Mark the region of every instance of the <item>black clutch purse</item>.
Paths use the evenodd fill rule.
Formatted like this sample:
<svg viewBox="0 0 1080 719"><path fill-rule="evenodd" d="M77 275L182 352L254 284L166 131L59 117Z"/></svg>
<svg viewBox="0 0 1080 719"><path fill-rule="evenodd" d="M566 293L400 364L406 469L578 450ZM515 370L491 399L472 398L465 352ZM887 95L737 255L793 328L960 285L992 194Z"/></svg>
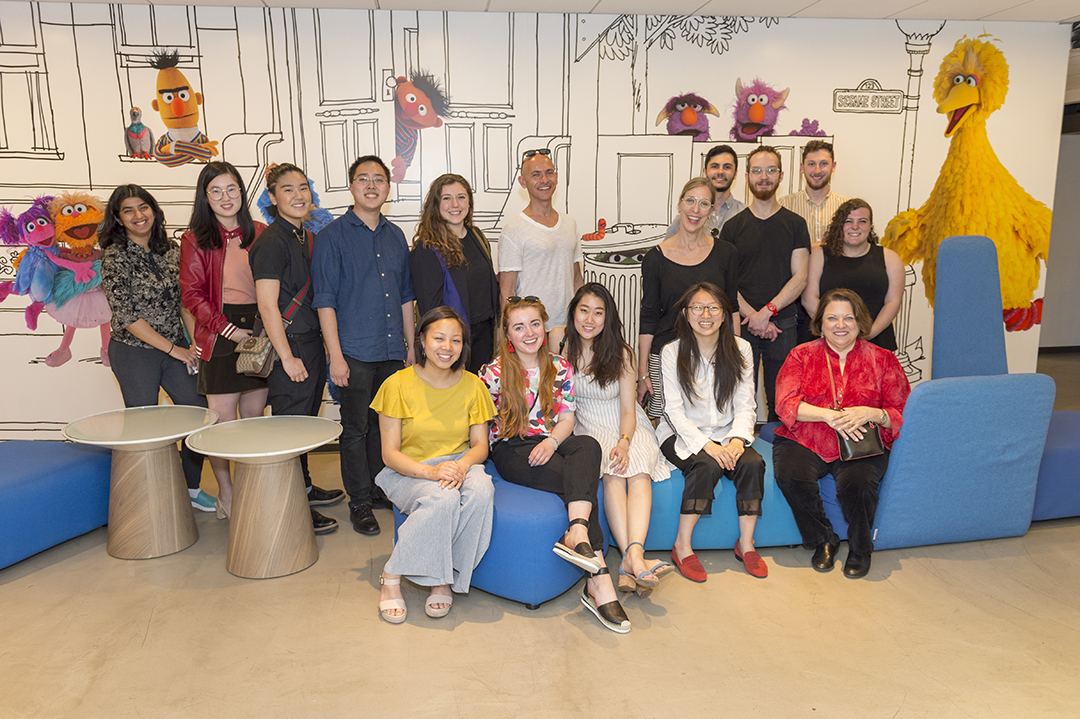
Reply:
<svg viewBox="0 0 1080 719"><path fill-rule="evenodd" d="M884 446L881 437L879 428L875 422L868 422L861 427L863 434L860 440L852 440L838 431L834 430L837 437L839 448L839 456L842 461L847 461L880 455L884 454ZM832 408L839 411L843 409L836 397L835 385L830 365L826 367L829 375L833 398Z"/></svg>

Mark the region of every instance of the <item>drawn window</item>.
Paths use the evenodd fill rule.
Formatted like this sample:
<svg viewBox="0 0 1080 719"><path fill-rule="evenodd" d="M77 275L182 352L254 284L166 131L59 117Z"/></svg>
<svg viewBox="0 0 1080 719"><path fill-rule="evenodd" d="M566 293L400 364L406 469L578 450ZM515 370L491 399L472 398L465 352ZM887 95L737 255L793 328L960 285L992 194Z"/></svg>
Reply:
<svg viewBox="0 0 1080 719"><path fill-rule="evenodd" d="M318 9L316 13L317 55L320 101L321 105L361 102L374 102L376 90L373 27L372 12L358 12L354 10L340 10Z"/></svg>
<svg viewBox="0 0 1080 719"><path fill-rule="evenodd" d="M514 19L512 14L501 13L456 14L451 20L448 13L446 22L461 22L461 18L467 18L468 27L466 32L456 32L457 28L446 28L447 52L446 87L453 106L511 107L513 94L513 67L514 59L513 36ZM455 84L453 78L461 78ZM480 83L476 78L485 78Z"/></svg>
<svg viewBox="0 0 1080 719"><path fill-rule="evenodd" d="M48 74L35 3L0 2L0 121L0 153L10 156L38 157L43 155L58 156Z"/></svg>
<svg viewBox="0 0 1080 719"><path fill-rule="evenodd" d="M119 16L120 43L122 51L148 47L193 48L192 17L188 7L180 5L116 5Z"/></svg>

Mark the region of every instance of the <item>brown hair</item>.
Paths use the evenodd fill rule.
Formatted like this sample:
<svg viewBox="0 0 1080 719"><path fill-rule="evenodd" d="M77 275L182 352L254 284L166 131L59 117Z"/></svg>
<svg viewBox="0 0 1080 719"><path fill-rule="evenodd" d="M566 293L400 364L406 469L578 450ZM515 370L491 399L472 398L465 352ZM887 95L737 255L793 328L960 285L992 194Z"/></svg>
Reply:
<svg viewBox="0 0 1080 719"><path fill-rule="evenodd" d="M860 198L852 198L843 203L834 214L823 238L823 250L833 256L843 255L844 243L843 239L844 223L854 210L864 208L868 210L870 222L870 230L868 238L870 244L877 244L879 239L873 228L873 211L869 204Z"/></svg>
<svg viewBox="0 0 1080 719"><path fill-rule="evenodd" d="M467 231L473 229L473 191L467 180L460 175L449 173L436 178L430 186L425 200L413 244L419 244L439 254L445 261L448 267L459 266L465 262L462 240L451 232L448 224L442 217L439 210L442 190L450 184L458 183L462 185L468 197L469 207L464 222Z"/></svg>
<svg viewBox="0 0 1080 719"><path fill-rule="evenodd" d="M802 161L805 162L808 155L813 152L823 150L828 152L831 160L835 162L835 158L832 144L822 140L815 139L806 143L802 150Z"/></svg>
<svg viewBox="0 0 1080 719"><path fill-rule="evenodd" d="M445 319L454 320L459 324L462 335L462 347L460 355L450 368L455 371L468 364L470 356L470 335L469 328L458 312L447 306L434 307L424 314L419 323L416 333L416 339L414 343L416 364L422 367L426 366L427 357L423 342L425 334L434 323Z"/></svg>
<svg viewBox="0 0 1080 719"><path fill-rule="evenodd" d="M695 335L687 317L692 299L698 292L705 292L713 296L721 308L723 319L713 360L714 364L713 398L717 408L723 410L731 401L742 372L745 368L745 360L735 340L731 305L725 293L715 283L703 282L690 286L674 308L676 313L675 332L678 340L676 365L678 382L682 393L692 405L696 399L701 399L694 387L694 379L701 364L710 360L702 355Z"/></svg>
<svg viewBox="0 0 1080 719"><path fill-rule="evenodd" d="M289 163L280 163L269 168L266 174L266 184L268 193L274 195L277 183L283 175L292 172L299 173L307 183L306 173L296 165ZM266 209L267 213L274 218L278 217L277 206L272 203Z"/></svg>
<svg viewBox="0 0 1080 719"><path fill-rule="evenodd" d="M518 359L516 352L511 351L508 333L510 322L510 313L522 309L535 308L545 324L548 320L548 314L540 301L521 300L517 302L507 302L502 313L499 346L499 361L501 370L500 385L500 405L499 410L501 421L499 437L523 436L529 425L529 407L526 401L526 371ZM538 352L539 373L537 402L545 419L554 414L554 386L556 375L554 363L545 341Z"/></svg>
<svg viewBox="0 0 1080 719"><path fill-rule="evenodd" d="M838 301L847 302L852 308L859 330L859 337L864 337L869 334L873 324L873 320L867 307L859 295L852 290L844 288L835 288L827 291L820 297L817 309L811 321L811 332L818 337L822 336L822 323L826 308L831 302Z"/></svg>
<svg viewBox="0 0 1080 719"><path fill-rule="evenodd" d="M696 177L689 180L683 187L679 197L680 202L685 198L689 191L698 187L705 187L710 193L711 203L715 204L716 198L716 190L711 181L704 177Z"/></svg>
<svg viewBox="0 0 1080 719"><path fill-rule="evenodd" d="M783 172L782 162L782 158L778 150L769 145L760 145L750 152L747 157L747 173L750 173L750 160L756 155L760 153L769 153L774 155L777 161L778 171Z"/></svg>

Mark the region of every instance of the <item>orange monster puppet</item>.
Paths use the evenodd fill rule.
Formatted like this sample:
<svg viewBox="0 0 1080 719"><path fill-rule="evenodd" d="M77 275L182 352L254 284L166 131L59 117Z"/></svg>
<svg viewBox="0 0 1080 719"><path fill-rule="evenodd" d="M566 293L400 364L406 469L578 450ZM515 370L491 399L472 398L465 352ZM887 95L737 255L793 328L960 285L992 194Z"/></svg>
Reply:
<svg viewBox="0 0 1080 719"><path fill-rule="evenodd" d="M93 270L91 279L80 281L91 272L59 268L54 276L52 299L45 307L45 311L64 326L64 333L60 346L46 357L45 364L52 367L60 366L72 358L70 347L76 328L100 327L101 337L100 359L104 365L109 366L107 351L109 341L111 312L101 284L101 251L98 247L97 229L104 218L104 208L100 199L84 192L65 192L55 197L48 207L55 224L56 238L61 247L60 255L63 259L89 265Z"/></svg>
<svg viewBox="0 0 1080 719"><path fill-rule="evenodd" d="M418 143L419 130L431 127L440 127L443 123L441 117L447 116L449 100L432 75L414 71L410 81L402 76L396 78L395 95L395 113L396 123L395 144L396 156L391 162L392 171L391 182L396 183L402 182L408 168L412 163Z"/></svg>
<svg viewBox="0 0 1080 719"><path fill-rule="evenodd" d="M151 103L153 110L158 112L167 130L159 139L154 148L153 153L158 162L170 167L176 167L196 160L207 161L218 154L217 141L212 141L198 129L199 107L203 102L202 93L194 92L188 79L178 68L179 52L175 51L156 51L149 65L158 70L155 99Z"/></svg>

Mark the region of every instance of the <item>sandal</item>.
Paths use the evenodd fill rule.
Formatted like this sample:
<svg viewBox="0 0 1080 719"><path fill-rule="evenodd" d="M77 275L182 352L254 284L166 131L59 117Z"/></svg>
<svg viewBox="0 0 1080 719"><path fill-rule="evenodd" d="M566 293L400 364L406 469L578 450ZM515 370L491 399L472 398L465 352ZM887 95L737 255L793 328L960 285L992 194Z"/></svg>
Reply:
<svg viewBox="0 0 1080 719"><path fill-rule="evenodd" d="M658 579L670 573L675 571L675 566L669 562L662 560L652 567L651 571Z"/></svg>
<svg viewBox="0 0 1080 719"><path fill-rule="evenodd" d="M598 606L596 600L588 593L587 581L583 587L580 599L583 605L596 616L605 627L614 632L625 634L631 630L631 624L621 604L616 600ZM608 568L604 567L595 575L609 574Z"/></svg>
<svg viewBox="0 0 1080 719"><path fill-rule="evenodd" d="M564 543L566 535L554 545L553 553L592 574L598 574L603 566L602 562L598 560L589 542L580 542L575 547L571 548ZM577 517L569 522L570 527L576 524L584 525L588 530L589 520Z"/></svg>
<svg viewBox="0 0 1080 719"><path fill-rule="evenodd" d="M649 569L645 569L634 577L635 583L641 587L650 589L658 586L659 582L658 575L653 571ZM636 545L642 548L642 552L644 552L644 548L642 544L638 542L633 542L626 547L627 553L631 547ZM624 573L620 564L620 574ZM626 552L623 553L625 559Z"/></svg>
<svg viewBox="0 0 1080 719"><path fill-rule="evenodd" d="M623 570L621 565L619 569L617 588L619 592L630 593L638 591L637 584L634 578Z"/></svg>
<svg viewBox="0 0 1080 719"><path fill-rule="evenodd" d="M400 624L405 622L407 613L407 608L403 598L391 598L391 599L380 601L378 606L380 617L389 623L394 624ZM395 579L390 579L380 574L380 585L390 585L388 586L400 585L401 581L399 577ZM399 616L388 614L387 612L394 609L401 610L402 614Z"/></svg>
<svg viewBox="0 0 1080 719"><path fill-rule="evenodd" d="M446 617L452 607L453 599L453 595L431 594L425 602L425 609L426 613L429 617L436 618ZM446 608L438 609L433 606L437 604L446 604Z"/></svg>

